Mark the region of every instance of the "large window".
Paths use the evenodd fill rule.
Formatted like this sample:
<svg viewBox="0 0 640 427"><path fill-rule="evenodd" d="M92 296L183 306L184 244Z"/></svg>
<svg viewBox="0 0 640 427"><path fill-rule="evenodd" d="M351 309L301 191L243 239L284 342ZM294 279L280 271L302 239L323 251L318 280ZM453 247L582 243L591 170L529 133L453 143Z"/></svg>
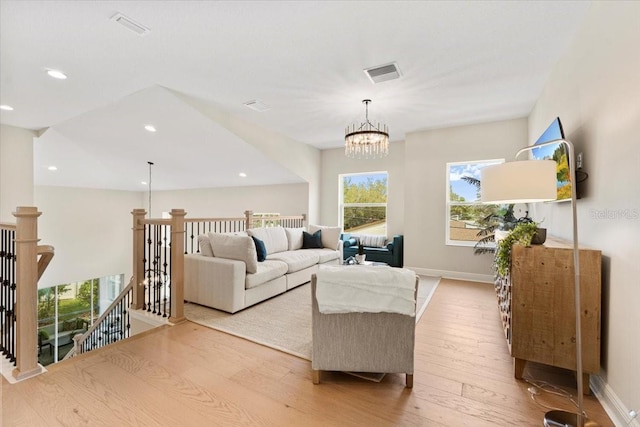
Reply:
<svg viewBox="0 0 640 427"><path fill-rule="evenodd" d="M339 176L340 187L339 191L340 197L339 201L341 220L340 224L346 233L381 235L387 236L387 176L387 172L370 172L355 174L344 174Z"/></svg>
<svg viewBox="0 0 640 427"><path fill-rule="evenodd" d="M73 336L78 333L85 333L87 329L106 309L124 288L123 275L117 275L100 278L91 279L80 282L63 284L48 288L38 289L38 360L43 366L62 360L73 346Z"/></svg>
<svg viewBox="0 0 640 427"><path fill-rule="evenodd" d="M480 200L480 170L484 167L504 162L503 159L448 163L446 169L447 173L446 228L446 245L473 246L485 236L484 232L493 222L492 216L499 212L500 206L496 205L482 204Z"/></svg>

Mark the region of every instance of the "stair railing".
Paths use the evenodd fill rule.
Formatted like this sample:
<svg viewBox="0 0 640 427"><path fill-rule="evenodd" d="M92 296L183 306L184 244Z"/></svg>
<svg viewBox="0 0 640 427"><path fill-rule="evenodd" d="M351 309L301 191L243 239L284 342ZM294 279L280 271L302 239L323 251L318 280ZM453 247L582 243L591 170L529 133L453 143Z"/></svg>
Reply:
<svg viewBox="0 0 640 427"><path fill-rule="evenodd" d="M87 332L73 336L74 346L62 360L65 360L80 354L93 350L129 337L131 328L129 312L133 296L134 281L132 277L129 283L96 321L88 328Z"/></svg>
<svg viewBox="0 0 640 427"><path fill-rule="evenodd" d="M0 236L2 241L0 248L0 349L5 357L17 367L11 373L17 381L42 373L43 369L38 363L37 355L38 351L37 327L38 313L37 309L38 295L38 282L54 255L54 248L50 246L38 246L37 220L41 214L36 207L18 207L13 214L16 218L16 224L0 224Z"/></svg>

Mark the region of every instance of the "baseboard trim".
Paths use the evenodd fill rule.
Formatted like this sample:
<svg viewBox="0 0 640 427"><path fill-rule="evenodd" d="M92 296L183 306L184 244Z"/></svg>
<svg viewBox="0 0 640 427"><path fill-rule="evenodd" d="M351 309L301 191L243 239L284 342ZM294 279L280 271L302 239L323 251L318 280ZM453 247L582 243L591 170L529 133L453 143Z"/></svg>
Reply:
<svg viewBox="0 0 640 427"><path fill-rule="evenodd" d="M452 271L444 270L428 269L416 267L405 266L403 267L413 271L417 273L415 274L430 276L469 281L488 283L494 283L494 276L490 275L471 273Z"/></svg>
<svg viewBox="0 0 640 427"><path fill-rule="evenodd" d="M601 404L615 425L618 426L640 427L640 420L637 418L631 421L628 414L630 410L635 408L627 408L624 404L618 397L611 387L603 380L601 376L595 375L591 375L590 386L594 394ZM593 420L597 422L599 420Z"/></svg>

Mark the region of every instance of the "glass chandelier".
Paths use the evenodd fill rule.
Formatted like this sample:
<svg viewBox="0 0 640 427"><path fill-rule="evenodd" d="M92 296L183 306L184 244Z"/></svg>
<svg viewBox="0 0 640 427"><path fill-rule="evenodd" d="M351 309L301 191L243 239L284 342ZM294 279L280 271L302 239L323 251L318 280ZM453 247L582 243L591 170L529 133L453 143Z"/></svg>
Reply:
<svg viewBox="0 0 640 427"><path fill-rule="evenodd" d="M375 126L369 121L368 114L368 105L372 100L366 99L362 101L365 105L366 111L365 121L361 123L355 123L346 128L345 133L345 155L350 158L362 159L381 158L388 155L389 147L389 135L387 126L378 124Z"/></svg>

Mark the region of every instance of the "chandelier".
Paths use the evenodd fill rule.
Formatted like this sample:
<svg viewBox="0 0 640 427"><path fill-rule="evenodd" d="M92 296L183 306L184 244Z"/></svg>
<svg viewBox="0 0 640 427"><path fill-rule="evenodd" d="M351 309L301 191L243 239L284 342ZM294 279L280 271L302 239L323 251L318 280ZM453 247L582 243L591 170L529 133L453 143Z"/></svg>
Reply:
<svg viewBox="0 0 640 427"><path fill-rule="evenodd" d="M389 135L387 126L378 124L375 126L369 121L368 114L368 106L371 100L366 99L362 101L365 105L366 113L365 121L361 123L355 123L346 128L345 133L345 155L350 158L364 159L375 158L381 158L388 155L389 147Z"/></svg>

